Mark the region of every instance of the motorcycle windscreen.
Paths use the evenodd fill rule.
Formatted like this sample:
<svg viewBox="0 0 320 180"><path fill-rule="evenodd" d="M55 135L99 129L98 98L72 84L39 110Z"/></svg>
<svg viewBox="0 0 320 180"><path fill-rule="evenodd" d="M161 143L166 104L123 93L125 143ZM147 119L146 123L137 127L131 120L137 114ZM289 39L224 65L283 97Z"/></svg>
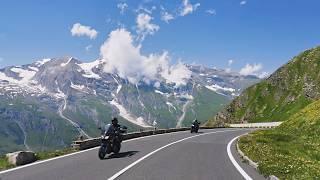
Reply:
<svg viewBox="0 0 320 180"><path fill-rule="evenodd" d="M105 125L104 129L105 127L105 134L109 134L113 131L112 130L111 124L106 124L108 125Z"/></svg>

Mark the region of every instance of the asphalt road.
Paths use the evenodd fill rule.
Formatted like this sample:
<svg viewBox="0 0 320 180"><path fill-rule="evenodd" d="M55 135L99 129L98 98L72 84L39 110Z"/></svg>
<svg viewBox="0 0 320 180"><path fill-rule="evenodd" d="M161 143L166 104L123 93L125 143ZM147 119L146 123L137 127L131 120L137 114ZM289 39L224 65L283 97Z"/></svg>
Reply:
<svg viewBox="0 0 320 180"><path fill-rule="evenodd" d="M217 179L221 180L244 179L243 175L239 172L231 161L227 153L227 144L235 137L250 131L252 131L247 129L214 129L212 130L202 130L197 134L192 134L188 131L147 137L125 141L122 145L121 153L116 156L106 156L105 160L99 160L97 154L97 148L61 158L56 159L5 172L0 172L0 180L90 180L111 179L132 180L168 180L182 179L185 180L198 180ZM260 175L252 168L242 162L235 150L234 142L231 147L231 151L234 158L244 171L253 179L265 179Z"/></svg>

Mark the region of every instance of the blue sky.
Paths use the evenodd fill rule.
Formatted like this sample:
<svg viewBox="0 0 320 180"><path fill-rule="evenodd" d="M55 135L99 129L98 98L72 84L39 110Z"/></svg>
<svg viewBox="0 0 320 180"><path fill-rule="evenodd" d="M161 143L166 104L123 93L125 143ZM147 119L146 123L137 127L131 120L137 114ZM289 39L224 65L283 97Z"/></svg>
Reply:
<svg viewBox="0 0 320 180"><path fill-rule="evenodd" d="M160 53L167 50L174 63L180 60L187 63L194 63L221 68L230 68L234 71L240 71L247 63L251 66L257 65L258 71L272 72L300 52L306 49L311 48L320 44L320 25L319 21L320 15L320 0L270 0L266 1L256 0L169 0L165 1L147 0L89 0L68 1L64 0L31 0L27 1L13 0L1 0L0 5L0 66L27 64L43 58L51 57L72 56L84 61L91 61L100 57L100 47L107 40L110 33L119 28L124 28L131 33L135 40L135 45L141 45L141 54ZM96 31L96 36L91 38L87 35L72 35L71 30L76 23ZM137 17L142 14L151 18L142 31L138 33ZM162 20L164 13L171 15L172 19L167 22ZM233 60L229 67L228 63L229 59ZM122 13L120 7L125 7ZM185 5L190 6L187 11Z"/></svg>

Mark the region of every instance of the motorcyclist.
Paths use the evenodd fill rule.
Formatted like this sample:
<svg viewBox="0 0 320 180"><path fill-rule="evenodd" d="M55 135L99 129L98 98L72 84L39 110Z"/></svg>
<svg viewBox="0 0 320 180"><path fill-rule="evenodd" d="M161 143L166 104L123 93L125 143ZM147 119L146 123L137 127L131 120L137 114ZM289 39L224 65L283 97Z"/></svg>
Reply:
<svg viewBox="0 0 320 180"><path fill-rule="evenodd" d="M119 130L121 126L118 124L118 118L114 117L111 121L111 125L107 131L108 136L109 135L112 135L117 131Z"/></svg>
<svg viewBox="0 0 320 180"><path fill-rule="evenodd" d="M126 131L121 129L122 126L118 124L118 120L115 116L111 121L111 125L107 131L107 135L115 135L116 132L119 132L120 139L122 139L122 135L120 134L125 133L125 132ZM123 129L126 129L125 125L124 127L123 125Z"/></svg>
<svg viewBox="0 0 320 180"><path fill-rule="evenodd" d="M192 123L193 125L198 126L200 125L200 121L199 123L197 119L195 119Z"/></svg>
<svg viewBox="0 0 320 180"><path fill-rule="evenodd" d="M118 124L118 120L117 118L113 118L111 121L111 124L106 125L104 134L101 138L101 145L99 149L99 153L98 154L100 159L102 159L104 158L106 154L110 154L112 152L116 153L115 154L119 153L119 152L121 148L121 143L123 139L122 133L125 133L127 128L125 126L121 126Z"/></svg>

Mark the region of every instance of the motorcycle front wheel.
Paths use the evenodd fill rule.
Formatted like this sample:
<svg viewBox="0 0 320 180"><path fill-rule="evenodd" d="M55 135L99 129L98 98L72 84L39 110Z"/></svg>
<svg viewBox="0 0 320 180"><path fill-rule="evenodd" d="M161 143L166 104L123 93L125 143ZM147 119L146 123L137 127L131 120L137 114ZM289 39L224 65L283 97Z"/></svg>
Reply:
<svg viewBox="0 0 320 180"><path fill-rule="evenodd" d="M102 159L100 160L104 159L104 158L106 154L106 147L101 146L99 149L98 155L99 159Z"/></svg>

